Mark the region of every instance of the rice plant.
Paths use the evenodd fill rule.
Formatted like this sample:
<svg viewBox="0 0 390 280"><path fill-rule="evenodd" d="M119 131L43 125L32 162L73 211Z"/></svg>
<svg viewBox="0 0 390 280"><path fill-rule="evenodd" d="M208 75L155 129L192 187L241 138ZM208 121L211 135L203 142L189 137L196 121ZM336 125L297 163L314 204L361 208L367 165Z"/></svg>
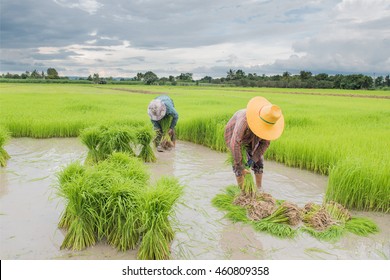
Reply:
<svg viewBox="0 0 390 280"><path fill-rule="evenodd" d="M254 179L252 175L250 170L250 166L248 164L248 156L246 151L246 147L242 146L241 148L242 162L243 165L248 172L249 173L245 173L244 178L242 189L243 194L248 196L255 197L255 196L257 192L257 187L254 181ZM230 153L232 152L228 153L228 157L227 162L231 164L232 166L234 163L234 161L232 153Z"/></svg>
<svg viewBox="0 0 390 280"><path fill-rule="evenodd" d="M115 152L123 152L127 153L132 156L135 156L132 146L136 142L135 129L131 127L127 126L101 126L97 127L92 127L84 129L80 134L80 138L82 143L86 145L88 149L88 154L86 160L87 163L93 164L105 159L110 155Z"/></svg>
<svg viewBox="0 0 390 280"><path fill-rule="evenodd" d="M165 149L171 149L174 145L169 134L169 132L170 126L172 122L172 116L167 116L162 119L159 122L161 126L162 132L162 136L160 145Z"/></svg>
<svg viewBox="0 0 390 280"><path fill-rule="evenodd" d="M10 133L4 129L5 128L0 127L0 165L1 167L5 167L7 165L7 161L10 157L6 150L4 149L4 145L6 144L10 137Z"/></svg>
<svg viewBox="0 0 390 280"><path fill-rule="evenodd" d="M321 205L312 203L308 203L304 208L303 220L305 225L302 229L302 231L306 232L319 239L330 241L335 241L342 237L347 231L358 235L365 236L378 232L378 227L374 222L366 218L359 218L353 217L348 210L338 203L332 201Z"/></svg>
<svg viewBox="0 0 390 280"><path fill-rule="evenodd" d="M311 170L317 173L330 176L325 201L335 201L350 209L390 212L390 177L387 172L390 168L388 135L390 119L388 100L373 98L357 98L342 96L351 93L343 90L326 90L317 89L316 92L324 92L340 95L336 97L332 96L286 94L287 89L255 88L245 92L243 88L203 87L175 87L165 88L174 97L182 119L176 128L178 138L207 146L218 151L227 151L223 136L224 128L227 122L236 110L244 108L252 97L260 95L281 106L285 116L286 124L282 137L272 142L265 154L266 159L280 162L288 166ZM0 125L4 126L12 133L12 137L34 137L38 138L59 137L76 137L84 128L104 124L108 126L124 125L133 127L150 123L145 109L150 99L150 95L140 94L132 94L130 99L127 91L150 91L161 92L161 87L150 86L146 88L139 86L112 85L116 89L101 88L91 85L27 84L15 83L10 87L2 86L0 118ZM363 92L367 95L389 96L388 91ZM310 93L311 89L288 89L288 92L303 91ZM367 141L367 137L362 137L362 131L376 141ZM358 95L363 91L354 91ZM333 146L328 143L338 143Z"/></svg>
<svg viewBox="0 0 390 280"><path fill-rule="evenodd" d="M137 129L136 136L138 143L142 146L141 151L138 156L139 157L145 162L155 162L156 158L153 150L151 146L152 141L155 136L155 132L149 127L151 126L144 126Z"/></svg>
<svg viewBox="0 0 390 280"><path fill-rule="evenodd" d="M140 198L142 195L142 190L146 186L135 184L132 182L118 182L109 186L109 194L103 207L104 217L104 221L105 235L109 244L121 251L125 251L129 249L135 249L139 242L140 238L140 229L141 225L140 216Z"/></svg>
<svg viewBox="0 0 390 280"><path fill-rule="evenodd" d="M105 160L91 166L83 166L78 162L72 163L58 174L59 184L59 195L65 199L65 209L60 218L59 227L66 229L67 233L61 248L81 250L96 243L96 242L106 236L109 242L122 251L133 247L137 244L139 237L133 237L139 225L133 226L135 221L130 219L132 214L136 215L137 205L137 198L140 191L148 181L148 173L140 160L123 153L114 153Z"/></svg>
<svg viewBox="0 0 390 280"><path fill-rule="evenodd" d="M361 236L368 236L369 234L373 234L379 232L379 229L377 225L371 220L367 218L359 217L353 217L348 221L346 222L345 227L346 230L354 234Z"/></svg>
<svg viewBox="0 0 390 280"><path fill-rule="evenodd" d="M59 227L65 228L67 232L60 249L66 249L81 250L86 248L95 244L97 239L96 231L96 227L98 224L98 213L96 210L96 206L99 202L95 192L90 187L81 177L78 178L74 177L74 179L63 184L60 189L60 195L66 198L66 207L60 219Z"/></svg>
<svg viewBox="0 0 390 280"><path fill-rule="evenodd" d="M224 193L216 195L212 200L212 205L218 209L222 210L226 212L225 216L229 219L234 222L242 222L246 223L249 222L247 216L247 212L245 208L240 206L233 203L235 198L240 195L241 191L237 186L231 185L226 188Z"/></svg>
<svg viewBox="0 0 390 280"><path fill-rule="evenodd" d="M163 177L153 186L149 186L149 174L143 162L138 158L132 157L125 153L115 152L107 158L93 165L82 165L78 162L71 163L58 174L59 188L59 195L65 199L65 209L60 218L59 227L67 231L61 249L81 250L105 238L109 244L120 251L135 249L140 245L138 257L142 259L168 259L170 255L170 243L175 235L170 222L173 218L173 206L181 195L183 189L176 178Z"/></svg>
<svg viewBox="0 0 390 280"><path fill-rule="evenodd" d="M162 260L170 258L170 242L173 240L174 232L172 228L170 219L173 219L173 206L182 194L183 189L176 178L163 177L155 184L157 185L148 188L143 198L142 209L142 230L143 234L142 239L138 253L138 258L145 260Z"/></svg>
<svg viewBox="0 0 390 280"><path fill-rule="evenodd" d="M237 198L240 198L240 189L236 186L228 186L223 194L218 194L213 198L212 203L218 209L226 211L225 217L234 222L241 222L251 224L255 230L266 232L281 238L291 238L297 235L297 230L291 227L290 223L295 224L296 215L290 214L290 212L297 212L298 208L295 206L293 207L286 203L279 202L280 205L271 213L264 218L253 220L248 214L247 207L238 205L234 203ZM250 197L250 201L254 199ZM293 220L294 218L294 222L289 222Z"/></svg>

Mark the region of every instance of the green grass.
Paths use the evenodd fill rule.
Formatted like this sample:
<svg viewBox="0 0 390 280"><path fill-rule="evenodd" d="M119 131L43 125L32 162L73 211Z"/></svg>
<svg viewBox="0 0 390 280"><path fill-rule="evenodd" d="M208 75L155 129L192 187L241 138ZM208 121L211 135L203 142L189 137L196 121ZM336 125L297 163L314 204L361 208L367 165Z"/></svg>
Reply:
<svg viewBox="0 0 390 280"><path fill-rule="evenodd" d="M10 133L2 127L0 125L0 167L4 167L7 165L7 161L10 157L8 153L4 148L4 146L10 138Z"/></svg>
<svg viewBox="0 0 390 280"><path fill-rule="evenodd" d="M284 163L288 166L311 170L317 173L329 176L329 183L326 193L326 201L334 200L349 208L390 213L390 177L388 173L390 169L390 141L390 99L354 98L346 96L352 93L359 95L380 95L389 98L390 92L382 91L359 91L292 89L204 87L142 86L108 85L103 86L89 85L0 84L0 124L12 133L12 137L63 137L78 136L82 129L96 125L137 125L142 124L151 125L146 109L150 100L162 93L170 94L180 115L176 131L178 138L207 146L218 151L226 151L223 135L224 126L236 110L244 108L252 96L261 95L282 108L286 123L284 132L280 138L272 142L265 155L266 159ZM155 92L152 94L129 92L128 89ZM286 94L286 92L302 92L306 94ZM323 95L332 93L338 96ZM309 95L314 92L321 95Z"/></svg>

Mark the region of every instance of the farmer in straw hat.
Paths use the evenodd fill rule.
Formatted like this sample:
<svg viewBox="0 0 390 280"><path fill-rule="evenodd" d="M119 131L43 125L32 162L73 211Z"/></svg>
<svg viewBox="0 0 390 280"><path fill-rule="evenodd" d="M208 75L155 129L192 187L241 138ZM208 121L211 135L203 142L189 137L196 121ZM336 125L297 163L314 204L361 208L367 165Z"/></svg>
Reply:
<svg viewBox="0 0 390 280"><path fill-rule="evenodd" d="M254 97L249 102L246 109L242 109L236 112L226 125L224 135L225 141L233 156L233 170L235 174L238 185L243 189L244 175L251 172L244 168L242 156L241 147L245 147L248 164L254 172L256 181L256 185L259 191L262 191L262 182L264 154L270 144L270 140L274 140L280 137L284 128L284 119L281 110L278 106L272 104L266 99L262 97Z"/></svg>
<svg viewBox="0 0 390 280"><path fill-rule="evenodd" d="M148 114L150 118L156 132L155 144L157 148L157 151L161 152L165 151L161 145L161 140L163 133L161 123L162 120L172 115L172 119L169 130L169 135L175 147L175 142L176 138L175 133L175 127L177 123L178 119L178 114L174 106L174 102L169 96L165 95L161 95L152 100L149 104L148 109Z"/></svg>

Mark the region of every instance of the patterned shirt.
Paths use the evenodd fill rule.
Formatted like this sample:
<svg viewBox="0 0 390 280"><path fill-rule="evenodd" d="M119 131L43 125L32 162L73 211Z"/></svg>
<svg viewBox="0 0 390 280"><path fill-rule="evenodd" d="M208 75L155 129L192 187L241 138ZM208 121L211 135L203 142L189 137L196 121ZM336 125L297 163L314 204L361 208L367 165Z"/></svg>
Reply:
<svg viewBox="0 0 390 280"><path fill-rule="evenodd" d="M255 163L260 166L264 165L263 164L263 156L270 144L270 141L262 139L255 135L249 128L246 117L246 109L243 109L236 112L226 125L224 135L225 141L232 154L234 162L233 165L233 169L236 175L237 176L241 176L244 168L241 150L241 146L247 146L247 151L248 157ZM261 169L258 173L262 173Z"/></svg>
<svg viewBox="0 0 390 280"><path fill-rule="evenodd" d="M172 116L172 121L170 127L172 129L174 129L177 123L179 117L177 112L174 106L173 100L168 96L166 95L162 95L155 98L160 100L165 104L166 108L166 115L163 117ZM160 121L157 121L151 120L155 129L161 130L161 126L159 122Z"/></svg>

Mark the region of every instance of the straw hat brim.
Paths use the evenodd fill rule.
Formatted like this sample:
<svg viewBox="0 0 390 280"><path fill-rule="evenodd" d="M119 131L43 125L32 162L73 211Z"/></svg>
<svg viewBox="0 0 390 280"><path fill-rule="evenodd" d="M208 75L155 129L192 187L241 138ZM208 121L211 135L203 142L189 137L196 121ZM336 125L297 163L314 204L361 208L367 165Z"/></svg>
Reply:
<svg viewBox="0 0 390 280"><path fill-rule="evenodd" d="M280 137L284 129L284 118L282 114L275 124L269 124L261 120L259 116L259 113L262 107L266 105L272 105L269 101L263 97L258 96L253 98L248 102L247 107L246 113L247 121L249 127L253 133L262 139L269 140L274 140Z"/></svg>
<svg viewBox="0 0 390 280"><path fill-rule="evenodd" d="M164 103L160 100L158 99L154 99L149 103L148 110L148 114L150 118L154 121L160 121L166 114L166 107ZM156 110L152 110L153 107Z"/></svg>

